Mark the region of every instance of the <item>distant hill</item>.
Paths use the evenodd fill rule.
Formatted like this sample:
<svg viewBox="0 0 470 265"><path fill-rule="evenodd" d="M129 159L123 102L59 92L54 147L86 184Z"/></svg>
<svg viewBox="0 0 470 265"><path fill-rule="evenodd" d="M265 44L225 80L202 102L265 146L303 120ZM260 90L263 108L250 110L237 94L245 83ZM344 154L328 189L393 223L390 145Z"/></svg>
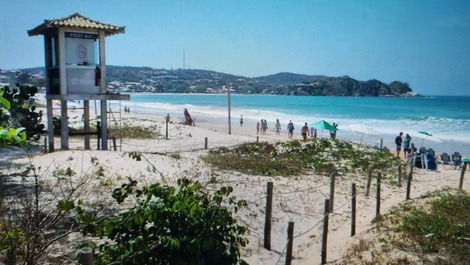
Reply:
<svg viewBox="0 0 470 265"><path fill-rule="evenodd" d="M317 81L321 79L326 78L326 76L318 75L308 75L292 73L284 72L279 73L260 77L255 77L254 79L259 81L271 84L282 85L294 85L302 83L308 83Z"/></svg>
<svg viewBox="0 0 470 265"><path fill-rule="evenodd" d="M397 81L387 84L375 79L364 81L360 81L347 76L337 77L331 77L320 75L308 75L284 72L270 75L252 78L207 70L195 69L162 69L147 67L119 66L108 65L106 69L106 76L110 90L125 92L186 93L223 93L227 92L226 83L230 82L233 93L257 94L302 95L335 96L393 96L414 95L409 85L404 82ZM27 83L39 86L45 86L43 66L18 70L0 70L0 83Z"/></svg>

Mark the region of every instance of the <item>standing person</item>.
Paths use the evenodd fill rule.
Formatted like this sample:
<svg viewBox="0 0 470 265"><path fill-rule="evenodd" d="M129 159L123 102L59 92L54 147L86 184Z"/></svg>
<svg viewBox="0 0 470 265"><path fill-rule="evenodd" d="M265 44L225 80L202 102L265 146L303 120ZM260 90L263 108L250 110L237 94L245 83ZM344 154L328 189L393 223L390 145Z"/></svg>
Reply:
<svg viewBox="0 0 470 265"><path fill-rule="evenodd" d="M267 132L268 127L267 122L267 120L264 120L264 134L268 133Z"/></svg>
<svg viewBox="0 0 470 265"><path fill-rule="evenodd" d="M240 120L240 127L244 126L243 125L243 115L241 115Z"/></svg>
<svg viewBox="0 0 470 265"><path fill-rule="evenodd" d="M291 120L290 120L287 127L288 131L288 136L291 140L292 139L294 130L295 129L293 124Z"/></svg>
<svg viewBox="0 0 470 265"><path fill-rule="evenodd" d="M276 135L280 135L281 126L279 120L280 119L276 119L276 126L275 124Z"/></svg>
<svg viewBox="0 0 470 265"><path fill-rule="evenodd" d="M260 122L257 122L256 127L256 128L257 133L255 134L259 135L260 129Z"/></svg>
<svg viewBox="0 0 470 265"><path fill-rule="evenodd" d="M303 141L307 141L307 137L308 135L309 129L307 125L307 123L304 123L306 124L302 127L301 132L303 139Z"/></svg>
<svg viewBox="0 0 470 265"><path fill-rule="evenodd" d="M408 134L407 133L404 141L404 156L407 157L407 153L409 156L411 153L410 145L411 141L411 136Z"/></svg>
<svg viewBox="0 0 470 265"><path fill-rule="evenodd" d="M402 138L403 132L400 132L398 136L395 138L396 150L397 156L399 159L401 148L402 142L403 142Z"/></svg>
<svg viewBox="0 0 470 265"><path fill-rule="evenodd" d="M335 129L333 132L333 139L336 139L337 130L338 124L334 123L333 122L333 127L334 125Z"/></svg>

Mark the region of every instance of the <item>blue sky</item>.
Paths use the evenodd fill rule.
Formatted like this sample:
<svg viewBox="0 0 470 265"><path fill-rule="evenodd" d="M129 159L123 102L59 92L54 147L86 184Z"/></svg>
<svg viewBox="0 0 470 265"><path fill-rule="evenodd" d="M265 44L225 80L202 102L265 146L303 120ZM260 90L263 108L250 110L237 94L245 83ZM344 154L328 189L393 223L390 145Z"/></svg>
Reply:
<svg viewBox="0 0 470 265"><path fill-rule="evenodd" d="M159 68L182 68L183 51L186 55L186 67L213 70L248 76L257 76L281 72L290 72L336 76L347 75L360 80L377 79L387 82L398 80L409 82L415 91L428 95L470 95L470 1L418 1L334 0L280 1L243 0L185 1L170 0L122 1L63 0L21 1L0 0L1 11L0 24L0 68L21 68L44 65L42 37L28 37L26 31L41 23L43 19L61 17L77 12L89 17L111 23L126 26L126 33L107 38L107 63L116 65L149 66Z"/></svg>

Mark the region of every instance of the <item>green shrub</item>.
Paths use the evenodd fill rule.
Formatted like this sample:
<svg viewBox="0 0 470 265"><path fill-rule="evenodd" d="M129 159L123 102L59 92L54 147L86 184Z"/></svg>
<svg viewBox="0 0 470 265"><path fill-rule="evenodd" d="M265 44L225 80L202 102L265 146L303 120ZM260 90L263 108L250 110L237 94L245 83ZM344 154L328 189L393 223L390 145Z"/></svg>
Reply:
<svg viewBox="0 0 470 265"><path fill-rule="evenodd" d="M416 241L422 248L426 252L437 252L444 248L458 255L470 255L470 196L465 193L459 193L455 194L447 193L443 193L436 199L432 200L429 204L429 209L422 209L414 208L402 217L401 228L408 236Z"/></svg>
<svg viewBox="0 0 470 265"><path fill-rule="evenodd" d="M25 128L26 135L27 139L38 140L40 136L44 131L44 126L41 122L42 115L42 111L37 112L33 97L38 91L37 87L29 86L25 86L17 84L17 86L13 88L6 86L2 89L2 95L0 95L4 100L0 101L9 101L9 106L8 113L2 112L0 115L0 126L7 127L21 127Z"/></svg>
<svg viewBox="0 0 470 265"><path fill-rule="evenodd" d="M124 184L113 192L113 196L119 204L131 197L136 200L137 204L119 215L105 218L98 221L90 218L83 231L92 235L107 238L104 242L98 246L98 264L212 264L246 264L240 257L240 248L246 245L247 241L243 238L246 229L238 223L231 215L246 203L243 201L236 201L234 197L228 197L232 190L231 186L222 188L211 195L205 192L199 183L192 183L187 179L179 179L177 187L155 184L140 189L136 188L136 181L130 180L129 184Z"/></svg>

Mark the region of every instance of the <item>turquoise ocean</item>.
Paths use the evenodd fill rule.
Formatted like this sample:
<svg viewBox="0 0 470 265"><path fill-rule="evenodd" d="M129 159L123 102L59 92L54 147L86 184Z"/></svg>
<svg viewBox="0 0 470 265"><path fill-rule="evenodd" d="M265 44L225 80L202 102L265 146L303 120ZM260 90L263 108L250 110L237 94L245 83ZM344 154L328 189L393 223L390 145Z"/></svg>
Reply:
<svg viewBox="0 0 470 265"><path fill-rule="evenodd" d="M349 140L363 141L374 145L382 138L391 148L395 136L401 131L410 134L417 145L423 144L428 147L432 147L442 152L452 152L457 151L470 156L470 97L459 97L441 96L406 98L396 97L334 97L255 95L240 95L236 94L231 96L232 116L233 125L238 125L239 119L243 115L245 126L254 126L259 119L266 119L272 128L276 119L280 119L283 129L291 119L299 130L305 121L309 123L321 120L338 123L340 131L338 135ZM162 115L169 113L173 118L183 120L183 108L187 108L197 123L226 123L227 115L227 95L185 94L133 94L128 104L134 112L149 114ZM421 139L418 131L425 131L430 133L434 136Z"/></svg>

